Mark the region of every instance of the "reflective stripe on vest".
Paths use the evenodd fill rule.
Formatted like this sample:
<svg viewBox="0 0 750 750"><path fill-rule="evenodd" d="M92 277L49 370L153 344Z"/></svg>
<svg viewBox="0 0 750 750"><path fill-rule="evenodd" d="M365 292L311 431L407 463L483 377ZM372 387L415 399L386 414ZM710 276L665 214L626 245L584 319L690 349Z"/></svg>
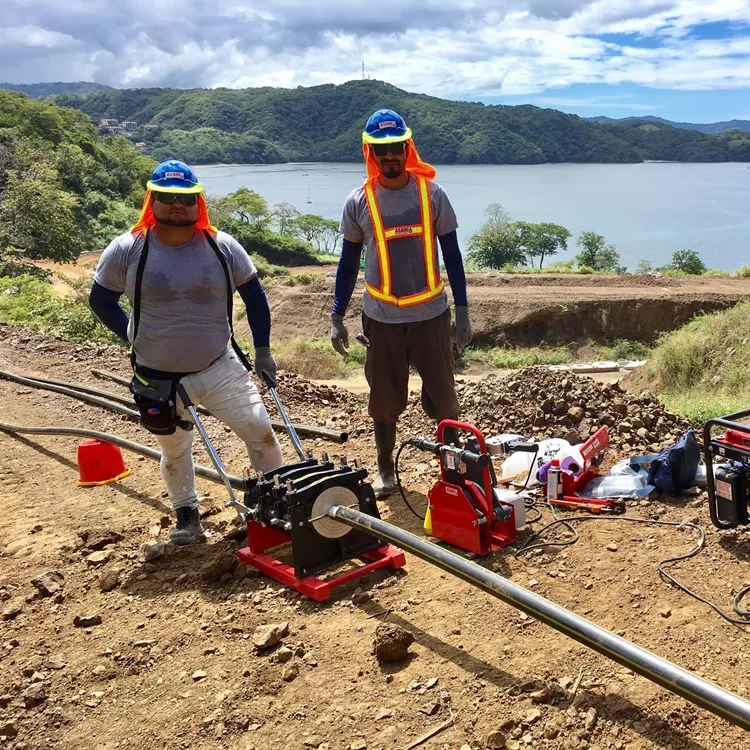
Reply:
<svg viewBox="0 0 750 750"><path fill-rule="evenodd" d="M402 307L424 303L440 295L444 289L444 283L437 270L435 260L435 243L433 227L431 202L428 181L421 177L416 177L419 196L421 216L421 224L384 228L372 181L368 181L364 186L367 203L376 242L381 280L381 285L379 289L366 282L365 286L371 296L380 301ZM415 236L422 236L424 252L425 274L428 286L424 291L410 295L398 297L392 293L392 278L388 242Z"/></svg>

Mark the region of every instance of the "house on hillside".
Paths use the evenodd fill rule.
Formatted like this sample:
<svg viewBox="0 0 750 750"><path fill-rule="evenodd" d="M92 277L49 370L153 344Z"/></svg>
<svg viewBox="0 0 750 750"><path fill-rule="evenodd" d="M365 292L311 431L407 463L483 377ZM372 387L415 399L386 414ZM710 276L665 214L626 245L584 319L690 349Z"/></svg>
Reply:
<svg viewBox="0 0 750 750"><path fill-rule="evenodd" d="M127 131L131 131L137 129L138 125L136 121L123 121L119 124Z"/></svg>
<svg viewBox="0 0 750 750"><path fill-rule="evenodd" d="M100 127L103 128L115 127L119 125L118 119L100 119Z"/></svg>

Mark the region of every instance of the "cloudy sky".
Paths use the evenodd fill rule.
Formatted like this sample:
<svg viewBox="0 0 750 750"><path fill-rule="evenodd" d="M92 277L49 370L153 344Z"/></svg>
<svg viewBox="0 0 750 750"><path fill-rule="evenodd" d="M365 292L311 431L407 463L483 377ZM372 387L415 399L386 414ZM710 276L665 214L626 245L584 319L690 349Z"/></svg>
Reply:
<svg viewBox="0 0 750 750"><path fill-rule="evenodd" d="M151 0L2 0L0 19L0 82L27 83L57 80L89 80L120 87L153 86L192 87L305 86L360 78L362 59L368 75L411 91L449 98L480 100L489 103L532 103L587 115L605 114L616 117L650 113L670 118L698 121L750 117L750 0L401 0L391 4L350 0L243 0L155 2Z"/></svg>

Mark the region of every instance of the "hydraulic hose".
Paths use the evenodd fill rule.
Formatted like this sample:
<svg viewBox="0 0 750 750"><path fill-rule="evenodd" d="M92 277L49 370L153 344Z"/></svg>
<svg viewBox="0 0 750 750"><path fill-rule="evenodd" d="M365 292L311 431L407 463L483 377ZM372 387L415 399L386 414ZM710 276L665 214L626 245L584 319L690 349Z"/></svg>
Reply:
<svg viewBox="0 0 750 750"><path fill-rule="evenodd" d="M0 377L25 385L58 393L117 412L134 419L140 419L138 412L128 407L134 406L131 399L84 385L34 376L22 375L6 371L0 371ZM297 433L304 436L318 437L341 444L346 442L349 438L347 431L337 431L314 426L294 424ZM92 373L98 377L106 378L128 387L130 381L113 373L92 368ZM278 432L287 432L286 424L272 419L271 423L274 430ZM197 410L200 414L211 416L210 412L199 406Z"/></svg>
<svg viewBox="0 0 750 750"><path fill-rule="evenodd" d="M347 442L349 436L347 431L338 431L310 425L300 424L293 423L292 426L299 435L307 437L317 437L341 444ZM110 380L126 386L129 385L129 381L122 377L114 373L92 367L91 372L97 377ZM282 422L271 420L272 428L278 432L287 432L286 425ZM201 407L198 408L199 413L210 415L210 413Z"/></svg>
<svg viewBox="0 0 750 750"><path fill-rule="evenodd" d="M349 526L388 541L522 611L612 660L634 671L666 689L750 732L750 702L632 643L548 600L468 560L384 521L343 506L335 505L328 510L328 516Z"/></svg>
<svg viewBox="0 0 750 750"><path fill-rule="evenodd" d="M0 422L0 431L21 434L65 435L94 438L114 444L124 449L157 461L161 461L161 454L156 450L112 434L91 430L57 426L49 427L23 426ZM215 470L201 465L195 465L195 474L211 481L222 484L223 480ZM230 483L235 489L244 490L245 485L242 478L232 475L228 475Z"/></svg>

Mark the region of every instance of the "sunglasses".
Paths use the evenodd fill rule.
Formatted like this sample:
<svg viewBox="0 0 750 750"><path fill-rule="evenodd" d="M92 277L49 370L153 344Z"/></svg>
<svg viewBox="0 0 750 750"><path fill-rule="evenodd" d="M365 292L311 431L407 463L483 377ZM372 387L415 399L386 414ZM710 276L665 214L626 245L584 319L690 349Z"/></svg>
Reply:
<svg viewBox="0 0 750 750"><path fill-rule="evenodd" d="M184 206L189 207L196 205L198 197L197 194L182 194L163 192L154 192L154 199L164 204L171 205L178 201Z"/></svg>
<svg viewBox="0 0 750 750"><path fill-rule="evenodd" d="M382 157L387 155L389 151L394 155L401 155L405 152L406 146L406 142L400 142L381 144L372 144L373 153L377 156Z"/></svg>

